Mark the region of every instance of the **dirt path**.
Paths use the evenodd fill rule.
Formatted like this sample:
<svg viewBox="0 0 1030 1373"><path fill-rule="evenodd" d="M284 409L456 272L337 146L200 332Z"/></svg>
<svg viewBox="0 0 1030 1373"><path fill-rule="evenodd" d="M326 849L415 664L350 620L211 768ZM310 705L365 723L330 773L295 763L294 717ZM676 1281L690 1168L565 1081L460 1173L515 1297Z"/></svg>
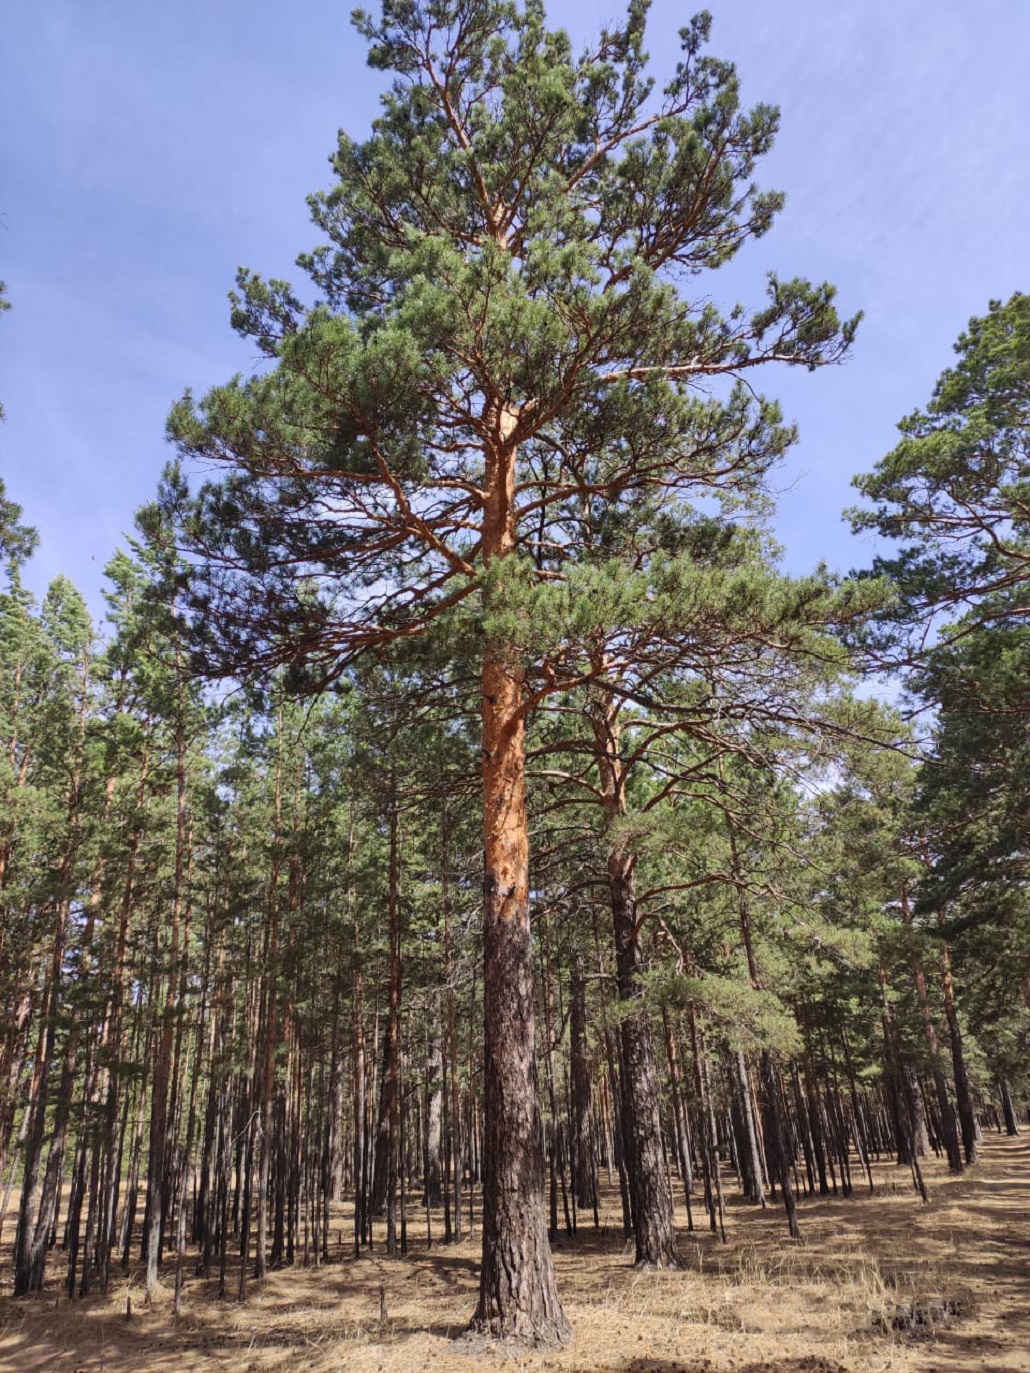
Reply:
<svg viewBox="0 0 1030 1373"><path fill-rule="evenodd" d="M252 1282L247 1306L217 1301L213 1283L191 1280L178 1329L172 1323L169 1296L143 1311L138 1278L119 1279L107 1297L71 1303L59 1295L59 1265L54 1265L54 1290L24 1303L0 1296L0 1369L7 1373L291 1373L469 1373L501 1366L538 1373L732 1373L1030 1373L1030 1137L988 1138L978 1167L955 1181L935 1162L928 1167L932 1204L924 1207L909 1189L907 1171L884 1165L875 1170L877 1195L803 1203L801 1245L788 1241L780 1211L730 1206L725 1246L708 1233L680 1234L686 1272L635 1273L618 1237L611 1206L607 1238L582 1231L577 1242L559 1245L556 1256L563 1299L578 1336L572 1348L559 1355L504 1352L483 1360L454 1343L475 1304L478 1243L427 1250L415 1231L408 1258L369 1257L273 1274L260 1289ZM9 1264L5 1258L0 1289L9 1292ZM386 1301L387 1320L380 1323L380 1293ZM133 1301L133 1318L125 1320L126 1297Z"/></svg>

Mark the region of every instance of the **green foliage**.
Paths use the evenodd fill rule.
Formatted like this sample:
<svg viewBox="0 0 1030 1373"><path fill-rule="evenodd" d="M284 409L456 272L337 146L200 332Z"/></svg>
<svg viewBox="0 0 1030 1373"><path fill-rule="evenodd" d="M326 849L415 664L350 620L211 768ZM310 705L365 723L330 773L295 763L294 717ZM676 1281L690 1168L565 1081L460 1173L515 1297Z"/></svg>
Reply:
<svg viewBox="0 0 1030 1373"><path fill-rule="evenodd" d="M921 690L926 699L935 702L938 713L933 745L924 765L916 808L918 827L934 860L922 891L921 906L943 912L956 901L961 909L969 899L974 906L1016 900L1026 877L1027 821L1030 806L1027 720L1030 714L1030 633L1020 608L1005 618L997 611L989 628L978 627L933 654Z"/></svg>
<svg viewBox="0 0 1030 1373"><path fill-rule="evenodd" d="M992 617L991 596L1024 583L1030 573L1030 459L1026 440L1030 427L1030 296L1017 293L1007 302L992 301L986 316L972 319L955 346L958 362L940 376L928 407L901 421L902 441L868 474L855 480L860 491L875 503L875 509L852 512L855 529L872 529L903 544L897 555L877 563L897 580L902 618L919 621L937 607L976 602L982 619Z"/></svg>
<svg viewBox="0 0 1030 1373"><path fill-rule="evenodd" d="M774 993L752 987L742 978L706 973L701 976L673 975L661 979L657 991L670 1005L679 1008L692 1008L710 1020L721 1037L734 1049L742 1049L749 1052L768 1048L787 1055L799 1052L801 1040L797 1024L793 1016Z"/></svg>
<svg viewBox="0 0 1030 1373"><path fill-rule="evenodd" d="M16 579L18 568L31 557L38 543L38 534L34 529L21 523L22 507L7 498L4 482L0 478L0 554L9 580L13 583ZM5 282L0 281L0 314L11 308L6 292ZM3 408L0 404L0 422L4 417Z"/></svg>
<svg viewBox="0 0 1030 1373"><path fill-rule="evenodd" d="M30 558L38 544L38 535L35 529L21 523L22 507L7 498L5 485L0 478L0 553L9 581L13 582L19 567Z"/></svg>
<svg viewBox="0 0 1030 1373"><path fill-rule="evenodd" d="M742 109L734 68L705 54L707 15L681 31L682 59L663 93L647 77L642 3L577 59L564 31L547 29L540 5L386 4L380 17L355 15L373 64L396 74L368 140L339 139L333 189L310 200L323 243L300 260L322 298L309 308L287 283L240 272L232 323L270 358L267 373L214 390L199 404L186 395L168 424L183 456L223 463L229 474L188 502L181 490L166 490L197 557L191 594L202 659L211 669L235 670L308 660L309 686L331 680L363 654L454 621L449 651L495 633L561 686L581 676L582 649L603 612L631 629L656 587L633 583L623 568L575 572L582 521L599 514L598 547L661 530L660 501L670 530L700 500L761 504L763 476L791 439L776 410L739 384L722 400L700 398L691 387L700 376L735 374L776 360L816 367L844 355L855 327L837 319L831 288L770 280L767 304L750 314L694 307L676 291L677 280L714 269L768 228L782 198L758 191L751 177L776 132L775 111ZM518 447L512 566L487 566L483 500L491 443L503 413Z"/></svg>

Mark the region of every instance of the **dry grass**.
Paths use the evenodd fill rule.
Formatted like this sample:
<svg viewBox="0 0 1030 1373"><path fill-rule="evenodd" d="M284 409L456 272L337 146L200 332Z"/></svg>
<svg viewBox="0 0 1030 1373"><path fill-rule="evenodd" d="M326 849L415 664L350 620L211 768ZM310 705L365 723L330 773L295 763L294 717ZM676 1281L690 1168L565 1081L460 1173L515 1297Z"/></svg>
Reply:
<svg viewBox="0 0 1030 1373"><path fill-rule="evenodd" d="M136 1275L114 1283L108 1295L70 1304L59 1293L59 1265L55 1264L52 1291L22 1303L0 1295L0 1369L14 1373L288 1373L301 1368L316 1373L475 1373L483 1366L535 1373L731 1373L967 1373L1030 1373L1030 1145L1020 1140L987 1139L981 1164L956 1181L931 1163L932 1204L925 1208L907 1187L907 1174L885 1165L876 1170L877 1196L806 1201L801 1212L803 1243L789 1242L780 1210L730 1206L725 1245L707 1232L681 1233L684 1272L640 1273L632 1270L619 1233L586 1231L555 1249L560 1286L577 1338L562 1354L500 1350L485 1360L457 1342L475 1302L479 1236L458 1246L428 1248L413 1216L408 1257L343 1257L325 1266L285 1270L249 1287L246 1305L218 1300L214 1281L190 1280L180 1321L173 1322L170 1291L162 1291L147 1310ZM380 1321L380 1288L385 1292L387 1320ZM126 1297L132 1299L133 1319L125 1319Z"/></svg>

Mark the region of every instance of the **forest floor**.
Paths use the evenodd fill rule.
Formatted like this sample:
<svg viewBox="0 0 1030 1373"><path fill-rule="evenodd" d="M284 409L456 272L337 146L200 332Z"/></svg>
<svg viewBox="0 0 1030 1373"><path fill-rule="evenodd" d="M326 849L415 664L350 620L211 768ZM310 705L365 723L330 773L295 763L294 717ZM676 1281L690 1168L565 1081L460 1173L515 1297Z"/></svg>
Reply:
<svg viewBox="0 0 1030 1373"><path fill-rule="evenodd" d="M246 1305L217 1299L216 1282L190 1278L179 1323L173 1321L170 1290L145 1308L138 1273L112 1281L108 1296L66 1302L56 1254L49 1291L17 1303L9 1296L9 1247L0 1270L0 1368L6 1373L236 1373L478 1373L482 1369L532 1373L867 1373L886 1369L904 1373L1030 1373L1030 1137L985 1138L981 1161L958 1180L949 1178L939 1161L928 1162L929 1206L912 1193L907 1169L874 1165L876 1195L863 1188L850 1199L810 1199L801 1204L802 1242L788 1240L781 1210L728 1205L726 1244L706 1231L680 1232L685 1272L638 1273L622 1245L617 1194L607 1196L607 1234L581 1229L577 1240L560 1240L555 1255L563 1304L577 1334L572 1347L561 1354L503 1350L485 1358L458 1340L475 1304L479 1237L456 1246L426 1248L423 1212L411 1217L408 1256L388 1260L383 1253L271 1274L263 1284L249 1283Z"/></svg>

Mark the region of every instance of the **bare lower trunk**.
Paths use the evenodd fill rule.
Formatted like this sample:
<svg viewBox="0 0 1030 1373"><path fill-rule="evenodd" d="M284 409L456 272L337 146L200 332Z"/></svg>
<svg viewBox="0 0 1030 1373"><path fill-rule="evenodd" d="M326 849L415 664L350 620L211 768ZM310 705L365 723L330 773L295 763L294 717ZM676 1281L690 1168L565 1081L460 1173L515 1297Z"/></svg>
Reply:
<svg viewBox="0 0 1030 1373"><path fill-rule="evenodd" d="M672 1195L662 1147L657 1074L650 1027L639 985L641 954L636 921L635 892L631 866L625 853L614 848L608 857L609 885L615 936L619 999L625 1004L636 1004L638 1009L623 1017L620 1027L629 1178L632 1192L635 1241L635 1262L638 1267L681 1267L677 1250Z"/></svg>
<svg viewBox="0 0 1030 1373"><path fill-rule="evenodd" d="M557 1348L568 1343L572 1334L558 1298L544 1206L544 1171L535 1056L525 768L525 681L517 647L495 639L486 643L481 674L484 895L483 919L484 1033L484 1115L483 1238L479 1301L471 1323L474 1332ZM483 553L488 563L505 559L515 552L515 479L517 414L500 406L487 415L493 434L485 449L487 494L483 524Z"/></svg>
<svg viewBox="0 0 1030 1373"><path fill-rule="evenodd" d="M63 902L58 909L49 979L44 991L34 1068L31 1077L21 1195L14 1251L14 1296L21 1296L41 1287L46 1256L45 1235L41 1245L38 1235L40 1173L46 1132L46 1116L50 1074L56 1050L58 992L67 918L67 906Z"/></svg>
<svg viewBox="0 0 1030 1373"><path fill-rule="evenodd" d="M783 1111L776 1068L770 1050L764 1047L761 1056L761 1073L765 1118L765 1146L769 1178L779 1182L791 1237L796 1239L800 1237L795 1195L792 1184ZM744 871L738 848L735 824L727 810L726 825L732 858L733 875L740 880L736 891L741 934L751 985L757 993L763 989L754 947L750 908L743 883ZM723 781L723 767L720 759L719 774Z"/></svg>
<svg viewBox="0 0 1030 1373"><path fill-rule="evenodd" d="M387 1124L386 1182L387 1252L392 1256L397 1250L397 1198L399 1174L400 1134L400 1026L401 980L398 826L395 777L391 776L388 919L389 934L388 987L388 1017L383 1079L383 1111Z"/></svg>
<svg viewBox="0 0 1030 1373"><path fill-rule="evenodd" d="M1003 1116L1007 1135L1014 1136L1019 1135L1019 1128L1013 1104L1010 1087L1007 1079L1003 1078L999 1082L999 1090L1002 1103Z"/></svg>
<svg viewBox="0 0 1030 1373"><path fill-rule="evenodd" d="M910 961L929 1054L940 1121L940 1131L951 1173L962 1173L964 1165L959 1143L955 1109L951 1102L941 1063L941 1057L935 1028L928 1001L924 974L921 962L916 955ZM906 885L902 886L902 919L906 925L911 925L912 919Z"/></svg>
<svg viewBox="0 0 1030 1373"><path fill-rule="evenodd" d="M265 933L263 984L258 1038L260 1046L255 1076L258 1087L260 1118L257 1215L255 1261L255 1279L264 1279L268 1265L269 1190L274 1145L273 1134L273 1117L278 1036L278 975L279 947L281 843L282 761L283 708L280 700L278 714L274 806L274 822L271 869L268 886L268 921Z"/></svg>
<svg viewBox="0 0 1030 1373"><path fill-rule="evenodd" d="M365 1055L362 992L362 976L355 952L355 968L353 981L352 1018L353 1150L354 1224L354 1253L357 1258L365 1239L367 1198L366 1176L367 1170L366 1152ZM357 949L357 933L355 929L355 949Z"/></svg>
<svg viewBox="0 0 1030 1373"><path fill-rule="evenodd" d="M919 1161L918 1120L914 1090L908 1070L898 1055L889 1001L887 995L887 978L885 969L881 967L879 973L881 996L881 1016L884 1040L885 1065L894 1103L895 1125L898 1135L898 1162L908 1162L912 1172L913 1183L925 1204L929 1198Z"/></svg>
<svg viewBox="0 0 1030 1373"><path fill-rule="evenodd" d="M578 959L574 954L571 975L570 1000L570 1035L572 1118L572 1153L576 1201L579 1208L598 1212L598 1175L591 1101L591 1079L587 1045L586 1000L586 985Z"/></svg>
<svg viewBox="0 0 1030 1373"><path fill-rule="evenodd" d="M678 1164L688 1210L688 1222L692 1229L691 1206L690 1200L693 1183L690 1149L690 1130L686 1105L684 1098L678 1048L667 1008L663 1008L662 1016L666 1055L668 1066Z"/></svg>
<svg viewBox="0 0 1030 1373"><path fill-rule="evenodd" d="M445 808L441 818L441 839L442 899L444 922L444 972L446 985L447 1019L447 1068L449 1075L449 1128L447 1134L447 1150L453 1170L453 1223L447 1225L447 1238L459 1243L462 1237L462 1143L456 1003L452 974L448 837L447 813ZM449 1168L445 1180L445 1205L449 1195L451 1180Z"/></svg>
<svg viewBox="0 0 1030 1373"><path fill-rule="evenodd" d="M633 853L625 843L612 838L606 861L615 946L618 994L624 1010L620 1023L623 1121L635 1240L635 1262L638 1267L679 1267L671 1188L662 1145L658 1081L650 1025L639 982L643 962L637 911ZM621 752L617 708L607 695L595 702L590 713L606 820L611 824L626 813L626 768Z"/></svg>
<svg viewBox="0 0 1030 1373"><path fill-rule="evenodd" d="M957 1103L965 1162L970 1165L975 1162L980 1133L973 1106L965 1060L961 1029L955 1004L949 949L945 944L943 955L943 983L945 1015L948 1025Z"/></svg>
<svg viewBox="0 0 1030 1373"><path fill-rule="evenodd" d="M442 1177L443 1055L443 1031L437 1002L427 1050L424 1140L423 1144L425 1203L428 1208L439 1207L442 1199Z"/></svg>
<svg viewBox="0 0 1030 1373"><path fill-rule="evenodd" d="M528 841L525 804L524 726L519 713L524 693L521 672L494 650L483 667L484 921L484 1016L485 1046L483 1239L479 1302L471 1325L474 1331L530 1344L559 1347L567 1344L572 1334L558 1299L548 1235L544 1196L544 1171L534 1043L533 980L528 891Z"/></svg>
<svg viewBox="0 0 1030 1373"><path fill-rule="evenodd" d="M43 1288L48 1247L55 1225L60 1194L61 1178L73 1095L78 1034L76 1026L72 1028L66 1045L54 1114L49 1151L34 1216L23 1206L15 1255L15 1296ZM44 1102L39 1102L39 1110L43 1109Z"/></svg>
<svg viewBox="0 0 1030 1373"><path fill-rule="evenodd" d="M759 1148L753 1101L747 1064L742 1050L736 1050L734 1066L737 1078L739 1106L741 1125L742 1166L740 1172L743 1189L749 1201L764 1208L766 1204L761 1156Z"/></svg>
<svg viewBox="0 0 1030 1373"><path fill-rule="evenodd" d="M185 695L184 678L180 668L180 648L176 643L176 834L167 984L157 1054L153 1075L150 1150L148 1162L147 1221L144 1240L146 1249L145 1291L148 1298L157 1285L166 1208L169 1155L169 1096L178 994L181 923L185 899L187 852L187 816ZM154 933L155 953L160 947L160 923Z"/></svg>
<svg viewBox="0 0 1030 1373"><path fill-rule="evenodd" d="M784 1115L775 1065L771 1052L764 1048L761 1057L762 1085L767 1117L766 1132L766 1150L770 1157L770 1171L779 1183L791 1237L796 1239L800 1236L794 1191L792 1183L784 1123Z"/></svg>

